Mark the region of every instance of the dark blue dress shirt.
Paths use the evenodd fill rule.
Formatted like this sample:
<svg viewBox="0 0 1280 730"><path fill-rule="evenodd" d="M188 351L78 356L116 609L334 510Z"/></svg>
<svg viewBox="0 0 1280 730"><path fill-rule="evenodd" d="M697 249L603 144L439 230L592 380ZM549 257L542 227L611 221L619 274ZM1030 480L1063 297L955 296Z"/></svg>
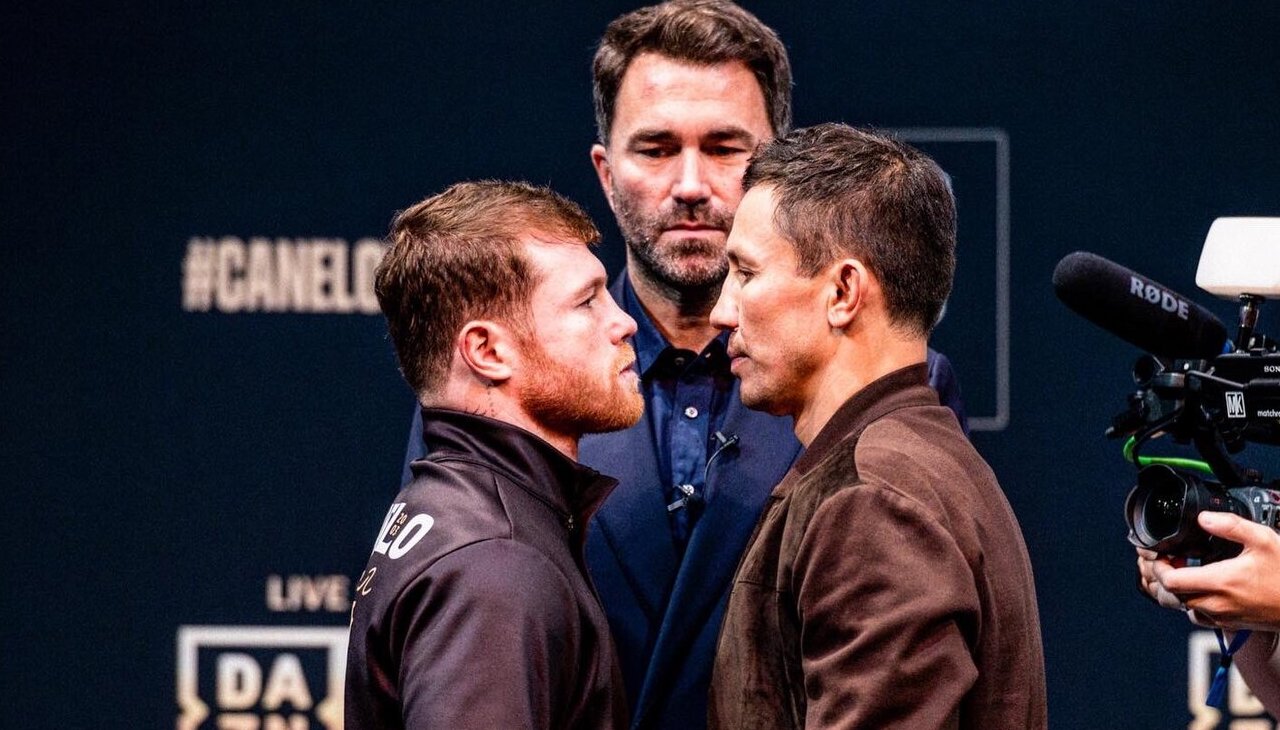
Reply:
<svg viewBox="0 0 1280 730"><path fill-rule="evenodd" d="M665 478L664 488L673 540L679 552L683 552L691 531L707 499L705 479L708 461L724 443L720 433L732 388L732 380L726 348L728 334L723 332L698 353L671 345L657 328L637 298L628 277L623 278L621 307L637 322L637 331L633 339L642 393L651 415L652 437L658 448L660 474Z"/></svg>

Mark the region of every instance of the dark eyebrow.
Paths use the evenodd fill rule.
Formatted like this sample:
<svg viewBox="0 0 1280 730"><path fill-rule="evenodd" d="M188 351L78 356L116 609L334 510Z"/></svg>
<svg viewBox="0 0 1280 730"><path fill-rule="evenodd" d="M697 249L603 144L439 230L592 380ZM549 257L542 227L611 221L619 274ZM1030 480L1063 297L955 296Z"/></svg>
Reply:
<svg viewBox="0 0 1280 730"><path fill-rule="evenodd" d="M706 137L711 141L721 142L724 141L739 141L745 144L749 144L754 145L757 141L754 135L742 128L735 126L720 128L711 131Z"/></svg>
<svg viewBox="0 0 1280 730"><path fill-rule="evenodd" d="M628 144L664 143L674 141L676 138L674 134L668 130L656 129L641 129L633 133L628 140Z"/></svg>
<svg viewBox="0 0 1280 730"><path fill-rule="evenodd" d="M754 135L744 128L734 125L729 125L713 129L706 134L705 139L712 142L739 141L745 144L754 145L757 141ZM661 143L676 141L676 135L670 130L659 128L642 128L632 133L628 139L628 144Z"/></svg>

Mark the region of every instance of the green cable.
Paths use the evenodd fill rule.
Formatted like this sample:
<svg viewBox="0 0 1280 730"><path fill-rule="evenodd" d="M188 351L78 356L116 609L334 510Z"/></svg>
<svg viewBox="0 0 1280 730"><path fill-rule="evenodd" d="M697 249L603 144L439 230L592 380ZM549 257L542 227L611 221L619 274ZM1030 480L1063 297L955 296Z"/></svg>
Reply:
<svg viewBox="0 0 1280 730"><path fill-rule="evenodd" d="M1211 467L1205 462L1197 460L1177 457L1142 456L1134 457L1134 448L1136 444L1136 437L1130 436L1123 448L1123 455L1126 460L1136 464L1141 467L1157 464L1161 464L1173 467L1196 470L1213 475Z"/></svg>

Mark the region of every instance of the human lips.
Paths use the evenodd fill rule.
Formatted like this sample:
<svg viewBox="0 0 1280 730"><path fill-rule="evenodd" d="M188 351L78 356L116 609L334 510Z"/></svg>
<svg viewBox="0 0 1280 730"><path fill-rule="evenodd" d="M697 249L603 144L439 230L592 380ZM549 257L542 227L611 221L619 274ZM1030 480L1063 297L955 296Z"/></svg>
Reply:
<svg viewBox="0 0 1280 730"><path fill-rule="evenodd" d="M726 343L726 353L731 359L735 359L745 357L745 352L742 346L740 332L736 327L730 330L730 335Z"/></svg>
<svg viewBox="0 0 1280 730"><path fill-rule="evenodd" d="M623 348L615 358L614 362L617 376L624 377L633 376L637 378L639 375L636 369L636 357L634 353L634 349L628 344L624 344Z"/></svg>
<svg viewBox="0 0 1280 730"><path fill-rule="evenodd" d="M635 367L635 361L633 360L625 367L619 370L616 375L617 381L623 388L630 392L639 392L639 385L640 379L639 374Z"/></svg>
<svg viewBox="0 0 1280 730"><path fill-rule="evenodd" d="M682 226L665 228L661 233L662 237L672 241L717 241L724 238L726 234L723 230L712 226L700 226L696 227Z"/></svg>
<svg viewBox="0 0 1280 730"><path fill-rule="evenodd" d="M723 234L727 232L732 222L732 216L727 216L715 209L707 208L694 211L685 211L683 215L676 211L667 214L660 217L659 222L662 230L675 233L688 232L705 234L714 232Z"/></svg>
<svg viewBox="0 0 1280 730"><path fill-rule="evenodd" d="M692 221L687 222L680 222L667 226L664 230L673 231L716 231L723 232L723 228L714 224Z"/></svg>
<svg viewBox="0 0 1280 730"><path fill-rule="evenodd" d="M744 351L731 339L726 349L726 353L730 360L729 366L731 371L738 365L748 359Z"/></svg>

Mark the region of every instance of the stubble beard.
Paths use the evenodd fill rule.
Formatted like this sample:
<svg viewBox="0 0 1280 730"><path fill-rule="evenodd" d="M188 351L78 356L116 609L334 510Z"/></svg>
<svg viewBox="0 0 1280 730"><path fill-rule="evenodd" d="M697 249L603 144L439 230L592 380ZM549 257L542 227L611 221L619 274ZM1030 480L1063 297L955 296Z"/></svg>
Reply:
<svg viewBox="0 0 1280 730"><path fill-rule="evenodd" d="M635 359L631 345L625 344L613 361L605 384L600 381L600 375L554 361L537 342L532 342L527 350L529 379L521 395L524 410L541 426L554 432L579 436L583 434L611 432L628 428L636 423L643 413L643 398L637 389L625 386L618 376L619 372Z"/></svg>
<svg viewBox="0 0 1280 730"><path fill-rule="evenodd" d="M728 263L725 257L723 235L719 241L710 236L689 237L663 243L660 239L664 230L681 222L693 221L720 229L725 236L732 222L732 216L704 205L691 209L681 207L670 213L647 214L628 194L614 188L614 198L618 225L632 260L639 270L632 272L665 291L672 300L715 297L728 272Z"/></svg>

